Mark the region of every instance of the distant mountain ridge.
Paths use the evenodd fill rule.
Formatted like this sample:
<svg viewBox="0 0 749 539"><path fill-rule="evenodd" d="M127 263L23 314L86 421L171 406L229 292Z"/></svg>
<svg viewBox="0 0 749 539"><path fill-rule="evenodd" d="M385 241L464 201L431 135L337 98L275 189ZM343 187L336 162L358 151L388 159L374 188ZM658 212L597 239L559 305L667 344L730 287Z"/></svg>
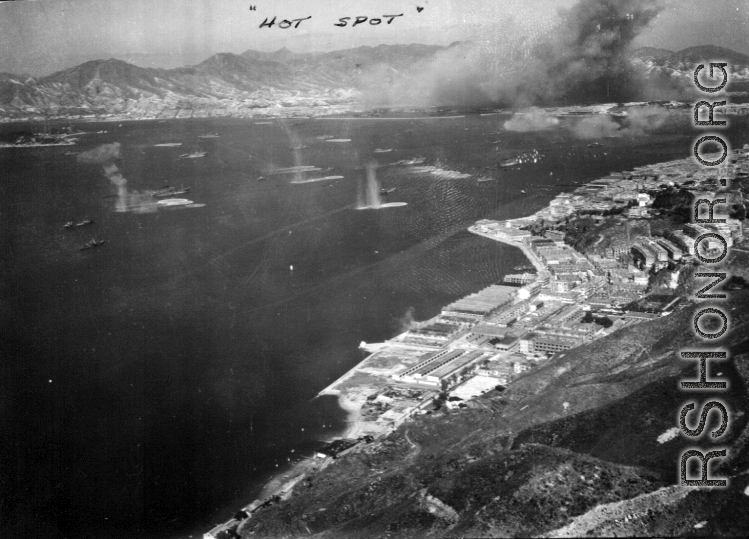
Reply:
<svg viewBox="0 0 749 539"><path fill-rule="evenodd" d="M712 61L722 61L726 62L730 65L739 65L744 66L749 65L749 56L727 48L709 45L702 45L684 49L675 53L666 60L674 63L678 62L685 63L694 63L704 61L708 59Z"/></svg>
<svg viewBox="0 0 749 539"><path fill-rule="evenodd" d="M710 45L700 45L683 49L677 52L666 49L651 47L644 47L636 49L632 52L632 56L641 59L651 59L664 64L675 65L708 61L726 61L729 65L740 66L745 66L749 65L749 55L744 54L727 48Z"/></svg>
<svg viewBox="0 0 749 539"><path fill-rule="evenodd" d="M422 45L383 45L375 47L363 47L325 53L296 53L283 49L273 52L247 51L243 54L219 53L196 65L170 69L142 68L117 59L94 60L36 79L8 74L0 77L0 117L63 116L162 118L193 116L250 116L264 109L268 113L282 109L323 109L343 105L350 107L355 101L356 87L361 70L377 64L386 64L388 68L403 69L430 56L442 47Z"/></svg>
<svg viewBox="0 0 749 539"><path fill-rule="evenodd" d="M94 60L38 78L0 73L0 120L50 117L127 118L164 118L224 116L245 117L258 115L321 114L362 108L362 90L377 90L377 86L426 64L439 53L470 48L471 43L457 42L446 47L420 44L366 46L324 53L296 53L285 48L270 52L248 50L241 54L219 53L196 65L170 69L141 67L116 59ZM647 77L677 79L686 77L694 61L707 58L726 60L749 80L749 56L729 49L704 45L676 52L649 47L638 49L631 53L632 64ZM439 103L449 107L455 103Z"/></svg>

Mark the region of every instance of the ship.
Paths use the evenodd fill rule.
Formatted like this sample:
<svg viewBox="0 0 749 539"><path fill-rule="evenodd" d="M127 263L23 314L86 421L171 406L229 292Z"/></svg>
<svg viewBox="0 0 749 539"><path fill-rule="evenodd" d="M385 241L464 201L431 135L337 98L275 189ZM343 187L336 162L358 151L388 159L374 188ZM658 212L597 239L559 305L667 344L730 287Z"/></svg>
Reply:
<svg viewBox="0 0 749 539"><path fill-rule="evenodd" d="M189 153L181 154L178 158L185 159L192 159L201 158L205 156L207 152L198 150Z"/></svg>
<svg viewBox="0 0 749 539"><path fill-rule="evenodd" d="M536 148L530 151L521 153L512 158L500 162L499 166L504 168L515 167L530 164L536 164L542 159L542 155Z"/></svg>
<svg viewBox="0 0 749 539"><path fill-rule="evenodd" d="M411 159L406 159L393 162L392 165L404 165L408 166L419 165L423 164L427 158L419 156Z"/></svg>
<svg viewBox="0 0 749 539"><path fill-rule="evenodd" d="M72 221L67 222L62 226L66 229L72 229L87 226L93 224L94 222L91 218L86 218L78 222Z"/></svg>
<svg viewBox="0 0 749 539"><path fill-rule="evenodd" d="M157 204L161 207L166 207L187 206L195 204L193 201L188 199L182 198L166 198L158 200Z"/></svg>
<svg viewBox="0 0 749 539"><path fill-rule="evenodd" d="M81 251L86 250L92 249L103 245L107 242L104 240L98 240L94 238L92 238L92 239L82 246L80 248Z"/></svg>
<svg viewBox="0 0 749 539"><path fill-rule="evenodd" d="M517 166L521 163L520 162L518 158L511 158L500 162L499 166L502 167L512 167Z"/></svg>
<svg viewBox="0 0 749 539"><path fill-rule="evenodd" d="M165 187L152 193L153 198L171 198L188 193L191 188L183 186L179 187L165 186Z"/></svg>
<svg viewBox="0 0 749 539"><path fill-rule="evenodd" d="M381 195L387 195L395 191L397 189L394 187L390 187L392 188L381 188L379 191Z"/></svg>

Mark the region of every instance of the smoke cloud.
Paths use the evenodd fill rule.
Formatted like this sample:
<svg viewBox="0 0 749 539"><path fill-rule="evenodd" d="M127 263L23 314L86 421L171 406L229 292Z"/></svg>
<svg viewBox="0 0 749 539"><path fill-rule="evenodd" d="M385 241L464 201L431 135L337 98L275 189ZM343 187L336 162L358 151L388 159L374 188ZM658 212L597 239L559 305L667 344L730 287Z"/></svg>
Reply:
<svg viewBox="0 0 749 539"><path fill-rule="evenodd" d="M115 160L120 158L121 149L121 145L118 141L113 143L103 144L93 149L78 154L77 161L81 163L94 164L110 164Z"/></svg>
<svg viewBox="0 0 749 539"><path fill-rule="evenodd" d="M601 115L596 116L584 118L577 123L572 129L573 134L580 139L595 139L609 137L621 136L622 126L609 116Z"/></svg>
<svg viewBox="0 0 749 539"><path fill-rule="evenodd" d="M415 308L411 306L406 311L403 316L397 319L397 321L399 332L403 332L407 331L411 328L415 321Z"/></svg>
<svg viewBox="0 0 749 539"><path fill-rule="evenodd" d="M362 75L362 87L372 89L365 97L368 105L438 105L527 107L533 105L556 105L572 103L632 101L641 97L644 90L627 57L631 43L662 9L661 0L583 0L568 10L559 12L556 23L529 28L514 20L501 21L501 33L481 43L457 43L404 73L376 66Z"/></svg>
<svg viewBox="0 0 749 539"><path fill-rule="evenodd" d="M534 107L525 111L515 113L509 120L505 122L503 126L505 130L520 132L530 132L546 130L559 125L559 119L555 116L546 112L542 109Z"/></svg>
<svg viewBox="0 0 749 539"><path fill-rule="evenodd" d="M578 139L595 139L609 137L633 137L651 134L663 129L672 129L686 122L683 115L672 111L660 106L645 106L641 107L629 107L626 114L619 122L609 115L599 115L583 118L571 127L571 131Z"/></svg>
<svg viewBox="0 0 749 539"><path fill-rule="evenodd" d="M103 174L116 190L115 211L122 212L148 213L157 211L158 206L149 194L129 191L127 185L127 180L122 174L115 161L121 157L121 145L118 141L101 145L91 150L80 153L77 157L77 161L81 163L101 165Z"/></svg>

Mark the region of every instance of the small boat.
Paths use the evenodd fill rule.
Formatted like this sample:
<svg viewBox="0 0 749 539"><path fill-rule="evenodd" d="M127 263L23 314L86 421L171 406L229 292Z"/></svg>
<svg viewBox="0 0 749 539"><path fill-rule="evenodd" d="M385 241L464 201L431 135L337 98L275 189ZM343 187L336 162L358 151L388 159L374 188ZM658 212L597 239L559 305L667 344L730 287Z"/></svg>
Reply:
<svg viewBox="0 0 749 539"><path fill-rule="evenodd" d="M396 165L407 165L405 166L419 165L423 164L427 158L419 156L411 159L400 160L391 164Z"/></svg>
<svg viewBox="0 0 749 539"><path fill-rule="evenodd" d="M214 133L209 133L197 136L201 139L206 139L219 138L220 136L220 134L213 132Z"/></svg>
<svg viewBox="0 0 749 539"><path fill-rule="evenodd" d="M258 182L263 181L266 179L264 176L259 176L257 179Z"/></svg>
<svg viewBox="0 0 749 539"><path fill-rule="evenodd" d="M204 157L207 153L206 151L194 151L190 153L181 154L178 158L185 159L193 159L200 158Z"/></svg>
<svg viewBox="0 0 749 539"><path fill-rule="evenodd" d="M527 191L525 189L521 189L520 192L522 194L526 194Z"/></svg>
<svg viewBox="0 0 749 539"><path fill-rule="evenodd" d="M381 188L379 191L381 195L387 195L395 191L397 189L394 187L390 187L392 188Z"/></svg>
<svg viewBox="0 0 749 539"><path fill-rule="evenodd" d="M95 248L103 245L107 242L104 240L99 240L92 238L92 239L82 246L80 248L81 251Z"/></svg>
<svg viewBox="0 0 749 539"><path fill-rule="evenodd" d="M87 226L93 224L94 222L91 218L86 218L78 222L68 221L62 226L67 229L71 229L81 227Z"/></svg>

